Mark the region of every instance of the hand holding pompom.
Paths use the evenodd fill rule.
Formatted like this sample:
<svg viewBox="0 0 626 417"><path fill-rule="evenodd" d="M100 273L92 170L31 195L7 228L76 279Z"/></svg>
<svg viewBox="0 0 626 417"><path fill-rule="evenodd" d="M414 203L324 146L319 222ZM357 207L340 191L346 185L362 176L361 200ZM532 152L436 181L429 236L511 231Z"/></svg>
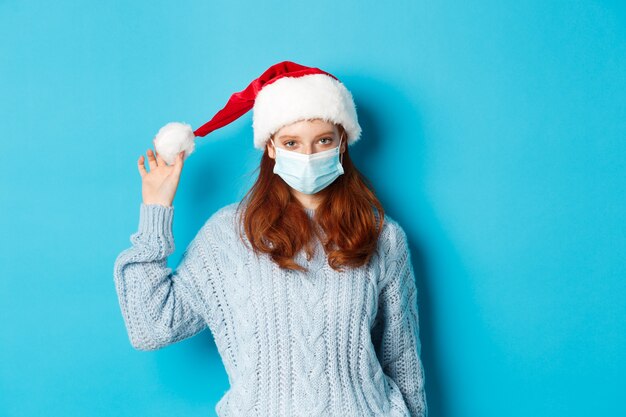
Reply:
<svg viewBox="0 0 626 417"><path fill-rule="evenodd" d="M155 155L151 148L147 152L150 172L147 172L144 164L145 160L143 155L138 158L138 166L139 172L142 178L142 196L144 204L159 204L168 207L172 206L174 198L179 182L184 161L183 150L176 157L174 164L168 165L158 151Z"/></svg>

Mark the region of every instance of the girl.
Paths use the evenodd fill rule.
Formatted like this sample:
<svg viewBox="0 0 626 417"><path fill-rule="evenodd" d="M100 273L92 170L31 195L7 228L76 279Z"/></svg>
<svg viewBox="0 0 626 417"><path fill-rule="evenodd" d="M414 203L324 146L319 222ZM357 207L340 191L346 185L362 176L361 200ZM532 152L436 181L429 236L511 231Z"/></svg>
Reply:
<svg viewBox="0 0 626 417"><path fill-rule="evenodd" d="M186 149L176 155L158 134L155 142L158 151L147 150L149 173L145 168L143 154L138 161L143 200L140 206L138 231L131 236L132 246L120 253L115 262L114 277L121 310L132 347L141 350L156 350L192 336L209 327L228 374L230 387L214 408L220 417L277 416L427 416L424 370L421 363L416 286L405 231L383 209L372 188L351 161L348 149L361 135L351 94L334 76L321 70L285 61L271 67L244 91L234 94L226 106L211 121L192 133L198 137L226 124L253 108L254 145L263 151L257 181L241 201L227 205L211 215L188 246L176 270L167 267L167 258L175 250L172 229L174 209L172 205L185 158L191 151L179 143L177 149Z"/></svg>

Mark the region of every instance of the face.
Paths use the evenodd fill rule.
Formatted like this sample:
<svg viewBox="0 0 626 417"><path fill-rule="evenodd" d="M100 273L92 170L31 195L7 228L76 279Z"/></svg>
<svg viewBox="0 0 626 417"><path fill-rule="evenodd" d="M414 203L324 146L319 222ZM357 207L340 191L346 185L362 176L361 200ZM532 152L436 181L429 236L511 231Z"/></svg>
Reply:
<svg viewBox="0 0 626 417"><path fill-rule="evenodd" d="M303 120L284 126L273 135L274 146L271 140L267 141L268 155L275 160L275 152L274 145L287 150L307 154L311 154L338 147L340 140L339 130L335 124L318 119L312 120ZM345 136L341 142L340 154L345 151L346 141Z"/></svg>

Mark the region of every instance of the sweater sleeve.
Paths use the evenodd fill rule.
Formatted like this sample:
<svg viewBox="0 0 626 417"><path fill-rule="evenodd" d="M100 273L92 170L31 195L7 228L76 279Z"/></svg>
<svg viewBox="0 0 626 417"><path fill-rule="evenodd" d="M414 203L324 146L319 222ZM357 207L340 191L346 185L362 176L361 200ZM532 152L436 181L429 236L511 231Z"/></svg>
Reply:
<svg viewBox="0 0 626 417"><path fill-rule="evenodd" d="M428 412L425 389L425 378L421 357L421 345L419 335L419 326L416 283L406 236L400 225L393 223L389 235L385 272L380 285L378 314L372 332L372 338L376 352L384 372L396 383L404 398L412 417L427 417Z"/></svg>
<svg viewBox="0 0 626 417"><path fill-rule="evenodd" d="M140 210L138 231L130 236L132 246L117 255L114 266L114 282L122 314L131 344L137 350L156 350L195 335L208 326L200 313L200 300L193 284L197 281L198 235L188 246L178 267L173 271L167 266L167 258L175 249L172 228L174 206L167 207L162 205L141 203Z"/></svg>

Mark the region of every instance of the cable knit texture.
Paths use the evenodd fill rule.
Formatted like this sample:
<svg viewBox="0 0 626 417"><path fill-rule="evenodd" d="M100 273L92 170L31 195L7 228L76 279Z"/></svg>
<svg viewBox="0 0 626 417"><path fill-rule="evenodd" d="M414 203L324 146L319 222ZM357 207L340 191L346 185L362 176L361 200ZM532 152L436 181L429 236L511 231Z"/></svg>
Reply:
<svg viewBox="0 0 626 417"><path fill-rule="evenodd" d="M308 268L307 272L282 270L265 254L255 254L238 236L236 203L227 205L212 215L189 244L175 270L167 266L167 258L175 249L172 227L174 207L141 203L138 231L130 236L132 246L119 253L114 266L114 281L123 318L131 345L138 350L156 350L192 336L207 328L212 332L229 378L230 387L215 406L218 417L359 416L426 417L428 413L419 334L417 292L406 235L398 223L387 215L376 251L367 265L338 272L329 267L322 245L317 240L314 258L308 261L303 250L294 259Z"/></svg>

